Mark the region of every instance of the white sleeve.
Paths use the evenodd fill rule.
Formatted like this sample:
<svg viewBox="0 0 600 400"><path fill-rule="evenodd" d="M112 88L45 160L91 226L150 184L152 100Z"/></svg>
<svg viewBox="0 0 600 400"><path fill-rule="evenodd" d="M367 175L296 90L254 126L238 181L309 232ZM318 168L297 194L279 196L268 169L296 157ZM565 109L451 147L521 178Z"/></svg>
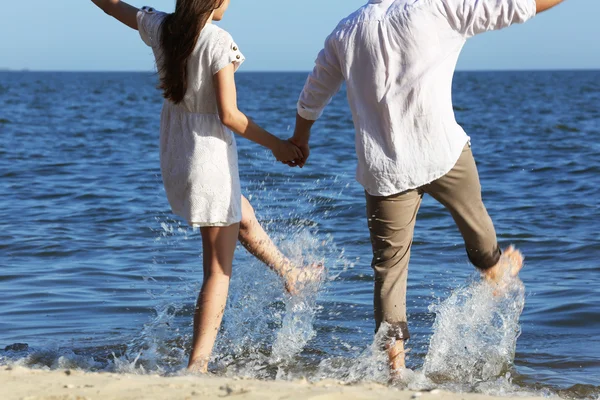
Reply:
<svg viewBox="0 0 600 400"><path fill-rule="evenodd" d="M234 64L235 72L245 60L245 58L229 33L223 30L219 31L214 45L212 49L211 60L211 73L214 75L230 64Z"/></svg>
<svg viewBox="0 0 600 400"><path fill-rule="evenodd" d="M536 15L536 0L442 0L446 16L452 28L467 37L471 37L477 34L493 30L498 30L509 26L516 23L522 23L530 19Z"/></svg>
<svg viewBox="0 0 600 400"><path fill-rule="evenodd" d="M138 30L141 38L147 46L153 47L160 45L159 39L160 35L160 29L163 21L166 14L155 10L149 7L143 7L137 14Z"/></svg>
<svg viewBox="0 0 600 400"><path fill-rule="evenodd" d="M297 111L300 116L305 119L314 121L320 118L325 108L330 102L333 97L339 90L344 81L344 77L341 71L341 66L332 35L326 39L324 48L319 54L314 68L307 80L298 102L297 107Z"/></svg>

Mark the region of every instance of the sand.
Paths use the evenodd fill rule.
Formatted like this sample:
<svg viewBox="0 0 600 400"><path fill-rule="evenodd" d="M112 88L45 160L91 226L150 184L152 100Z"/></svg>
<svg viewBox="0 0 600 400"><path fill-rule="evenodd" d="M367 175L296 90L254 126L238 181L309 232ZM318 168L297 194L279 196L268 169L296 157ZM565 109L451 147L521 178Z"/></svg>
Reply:
<svg viewBox="0 0 600 400"><path fill-rule="evenodd" d="M406 391L375 384L345 385L331 381L323 381L318 383L246 380L214 377L162 377L158 376L104 373L89 373L78 371L50 371L34 370L18 367L0 367L0 400L70 400L99 399L106 400L145 399L182 399L245 399L268 400L274 399L289 400L348 400L352 399L399 400L417 399L424 400L490 400L496 397L477 394L453 393L435 390L431 392L418 392ZM519 397L519 399L542 399L530 397Z"/></svg>

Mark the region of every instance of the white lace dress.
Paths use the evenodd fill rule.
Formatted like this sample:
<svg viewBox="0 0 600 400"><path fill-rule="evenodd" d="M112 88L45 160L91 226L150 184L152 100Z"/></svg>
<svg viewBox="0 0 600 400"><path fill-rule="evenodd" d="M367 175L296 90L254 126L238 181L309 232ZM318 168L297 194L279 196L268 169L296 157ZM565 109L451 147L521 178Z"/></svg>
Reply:
<svg viewBox="0 0 600 400"><path fill-rule="evenodd" d="M208 23L201 33L193 53L188 62L188 87L184 101L177 105L165 100L161 116L160 139L160 157L162 177L167 196L173 212L186 220L189 225L197 227L212 226L228 226L241 221L241 189L239 179L237 149L233 133L222 124L219 117L213 81L214 74L233 62L236 70L245 59L227 31ZM137 15L139 34L145 43L152 48L158 67L161 62L162 52L160 46L160 27L167 14L145 7Z"/></svg>

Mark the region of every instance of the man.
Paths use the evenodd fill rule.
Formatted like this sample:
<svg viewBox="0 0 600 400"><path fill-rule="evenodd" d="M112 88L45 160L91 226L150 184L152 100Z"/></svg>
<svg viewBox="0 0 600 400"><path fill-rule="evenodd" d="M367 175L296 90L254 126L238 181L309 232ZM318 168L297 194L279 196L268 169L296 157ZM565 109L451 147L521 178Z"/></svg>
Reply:
<svg viewBox="0 0 600 400"><path fill-rule="evenodd" d="M386 326L388 356L392 375L405 367L404 342L410 337L406 317L406 291L408 266L416 217L423 195L430 194L449 210L464 239L469 259L492 284L500 285L505 276L517 276L524 260L520 252L511 246L501 255L494 227L482 201L478 172L470 148L470 139L455 120L451 98L452 79L459 55L467 39L477 34L523 22L558 4L563 0L370 0L367 4L342 21L327 39L299 99L296 129L291 141L303 150L304 158L299 164L302 168L309 155L310 128L345 81L356 132L356 147L358 158L357 180L365 187L368 221L373 251L373 266L375 273L375 293L374 302L376 329Z"/></svg>

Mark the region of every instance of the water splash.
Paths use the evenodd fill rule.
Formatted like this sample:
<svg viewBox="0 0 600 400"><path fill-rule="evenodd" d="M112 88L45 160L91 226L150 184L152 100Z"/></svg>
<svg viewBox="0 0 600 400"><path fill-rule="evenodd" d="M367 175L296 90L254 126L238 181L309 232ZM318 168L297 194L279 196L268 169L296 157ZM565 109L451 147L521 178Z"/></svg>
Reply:
<svg viewBox="0 0 600 400"><path fill-rule="evenodd" d="M240 265L240 273L253 279L241 279L232 281L232 294L225 315L221 337L218 340L215 357L226 376L240 376L256 378L274 378L286 374L283 370L293 365L296 358L315 335L314 322L319 309L317 302L319 292L323 285L323 280L317 280L306 284L301 287L298 294L290 296L285 293L283 282L258 261L249 257L244 265ZM305 229L284 240L279 240L281 249L295 265L303 267L324 262L323 252L327 242L319 240L317 235Z"/></svg>
<svg viewBox="0 0 600 400"><path fill-rule="evenodd" d="M141 333L128 344L125 354L119 357L113 354L114 371L122 373L148 373L165 374L181 369L185 366L187 334L181 331L176 321L176 317L183 310L183 304L171 305L167 304L156 307L156 315L150 322L145 324Z"/></svg>
<svg viewBox="0 0 600 400"><path fill-rule="evenodd" d="M327 271L324 271L320 278L313 281L308 281L299 288L299 293L293 296L286 296L285 303L285 312L281 326L276 335L276 339L272 347L271 362L275 363L288 362L292 360L294 356L300 353L310 340L316 336L316 332L314 328L314 322L319 308L317 304L318 295L323 285ZM322 254L317 237L304 230L300 235L296 236L293 242L285 241L282 248L289 256L293 263L304 266L324 265Z"/></svg>
<svg viewBox="0 0 600 400"><path fill-rule="evenodd" d="M422 371L435 382L452 382L473 385L499 377L511 367L514 359L517 338L520 334L519 318L523 309L525 300L524 285L517 277L508 281L506 288L502 294L495 294L493 286L481 281L474 281L470 284L454 291L448 299L437 305L430 306L430 311L436 314L430 346Z"/></svg>
<svg viewBox="0 0 600 400"><path fill-rule="evenodd" d="M372 343L355 358L339 357L326 359L320 362L318 369L314 376L313 380L334 379L347 383L355 383L369 381L385 384L389 383L389 371L387 355L384 349L385 345L385 335L386 329L385 323L375 336Z"/></svg>

